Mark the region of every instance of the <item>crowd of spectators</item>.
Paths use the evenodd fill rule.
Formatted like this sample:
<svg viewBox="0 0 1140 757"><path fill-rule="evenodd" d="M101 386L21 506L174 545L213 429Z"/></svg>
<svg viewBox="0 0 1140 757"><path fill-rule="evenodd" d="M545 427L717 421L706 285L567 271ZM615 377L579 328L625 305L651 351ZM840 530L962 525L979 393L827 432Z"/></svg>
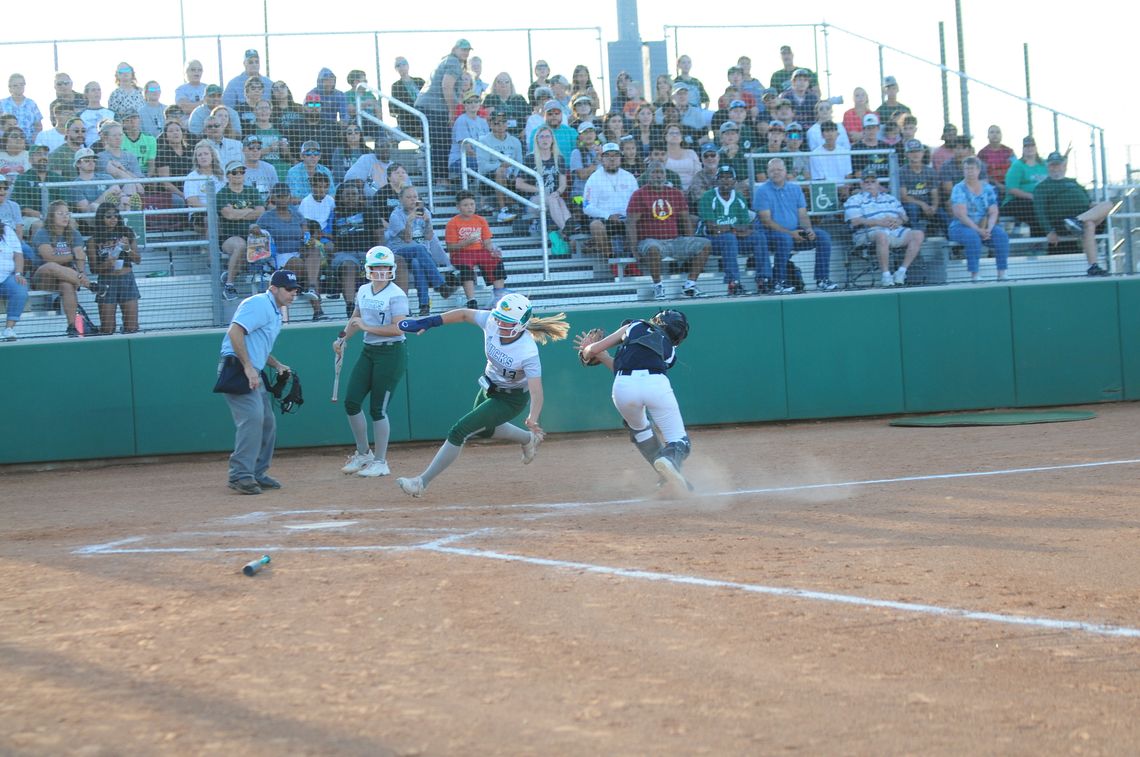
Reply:
<svg viewBox="0 0 1140 757"><path fill-rule="evenodd" d="M1058 169L1064 177L1064 156L1039 157L1032 136L1024 138L1020 156L1003 144L1001 128L991 125L982 149L948 123L934 148L919 141L919 119L899 100L900 82L885 76L877 107L864 87L854 88L852 107L838 114L839 98L822 97L816 73L796 63L791 47L779 48L781 66L765 82L753 76L751 58L742 55L719 86L696 77L690 55L679 56L675 73L644 84L623 70L616 77L617 93L607 110L584 64L565 77L539 59L525 88L503 70L483 80L483 63L467 39L458 39L427 78L412 77L406 57L396 57L390 96L428 117L433 190L451 187L463 162L499 186L526 196L544 196L553 255L568 254L570 233L588 234L596 255L628 254L642 259L660 300L662 258L689 268L682 293L696 295L696 279L709 252L719 255L730 294L744 293L735 257L743 252L755 261L757 292L794 291L793 251L815 249L817 287L831 292L828 234L812 225L803 202L804 182L833 182L853 232L874 238L880 221L851 207L883 208L883 285L903 283L916 240L940 233L964 244L973 273L981 244L992 245L1003 270L1009 244L997 219L1009 216L1057 246L1062 235L1087 236L1080 203L1066 202L1061 220L1042 212L1036 189ZM125 332L137 329L137 287L126 276L140 255L117 213L142 208L200 208L213 201L220 217L217 243L228 261L222 284L226 298L237 298L236 282L250 266L246 253L250 229L273 238L269 267L292 267L320 319L322 291L352 296L366 249L386 242L400 258L398 283L407 288L411 276L425 313L431 288L445 297L461 285L472 302L476 269L498 294L505 289L505 272L483 216L505 223L529 220L507 192L478 183L463 200L457 237L440 242L406 170L390 157L397 138L368 119L357 123L357 92L364 112L388 118L409 138L424 138L419 117L391 102L385 115L363 71L350 71L343 92L333 71L323 67L303 94L263 75L258 50L245 51L242 72L223 85L204 82L202 62L191 59L169 105L157 80L141 83L132 64L119 62L105 106L100 82L89 81L77 92L71 75L57 71L47 117L24 93L27 79L17 72L8 78L10 96L0 101L0 275L9 310L4 338L11 338L29 287L59 291L70 334L76 331L75 290L88 286L97 294L104 334L113 329L117 305ZM898 157L900 197L885 200L865 181L885 182L891 153ZM85 186L51 190L46 215L39 196L42 183L74 180L91 182ZM884 249L905 248L903 275L891 274ZM176 226L182 216L155 218L156 229ZM95 218L60 225L65 211ZM129 250L108 263L102 252L114 248ZM749 153L776 154L775 160L746 160ZM144 177L172 177L167 183L134 183ZM1104 273L1090 256L1090 275Z"/></svg>

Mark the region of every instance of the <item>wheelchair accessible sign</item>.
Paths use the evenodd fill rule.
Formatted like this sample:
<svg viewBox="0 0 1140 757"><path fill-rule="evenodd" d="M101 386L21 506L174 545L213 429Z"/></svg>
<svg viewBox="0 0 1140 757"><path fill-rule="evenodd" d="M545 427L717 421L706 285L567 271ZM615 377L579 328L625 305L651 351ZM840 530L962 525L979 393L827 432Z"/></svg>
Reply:
<svg viewBox="0 0 1140 757"><path fill-rule="evenodd" d="M812 212L823 213L831 213L836 212L839 208L837 186L835 183L822 183L811 185L811 208Z"/></svg>

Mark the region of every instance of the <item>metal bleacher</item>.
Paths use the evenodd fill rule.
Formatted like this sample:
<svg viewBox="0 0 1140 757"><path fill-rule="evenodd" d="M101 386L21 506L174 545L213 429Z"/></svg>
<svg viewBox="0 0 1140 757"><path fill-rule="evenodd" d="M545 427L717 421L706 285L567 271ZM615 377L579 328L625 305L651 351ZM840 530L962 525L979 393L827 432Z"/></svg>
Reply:
<svg viewBox="0 0 1140 757"><path fill-rule="evenodd" d="M237 302L224 302L222 323L215 320L215 302L220 290L211 273L208 244L190 231L150 232L140 250L143 262L134 269L140 293L139 314L141 331L147 331L224 326ZM624 277L616 283L608 260L590 257L581 245L576 245L574 255L549 259L549 278L544 279L541 239L529 222L500 223L492 216L487 219L504 256L508 288L524 293L544 309L637 301L651 298L649 277ZM53 292L33 291L27 307L16 328L19 338L63 337L68 322L58 308L58 296ZM455 190L437 190L433 228L441 238L448 220L456 213ZM416 186L424 186L423 158L413 150L399 150L393 157L409 168ZM324 311L331 320L346 317L342 297L326 294L321 297ZM445 301L432 292L432 309L434 313L465 305L461 289ZM301 298L290 307L290 321L296 323L311 320L312 307ZM96 323L98 310L93 293L83 289L78 295L80 305ZM242 297L265 287L262 277L247 277L236 283ZM699 283L708 294L725 294L718 275L705 274ZM490 307L491 288L480 279L475 288L480 307ZM679 280L671 290L679 296ZM169 242L187 246L165 247Z"/></svg>

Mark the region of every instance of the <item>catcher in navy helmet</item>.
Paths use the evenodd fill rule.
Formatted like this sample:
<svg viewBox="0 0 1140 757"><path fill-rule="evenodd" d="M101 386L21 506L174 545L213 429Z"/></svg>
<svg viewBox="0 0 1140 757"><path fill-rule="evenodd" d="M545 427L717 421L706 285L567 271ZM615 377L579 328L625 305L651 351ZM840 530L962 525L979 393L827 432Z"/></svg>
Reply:
<svg viewBox="0 0 1140 757"><path fill-rule="evenodd" d="M584 365L603 363L612 369L615 375L612 396L614 404L629 429L631 440L665 483L672 485L678 494L692 490L681 471L683 461L688 457L691 447L677 401L666 373L675 364L677 348L689 334L689 324L683 312L666 308L647 320L628 321L606 337L598 329L578 335L574 342ZM651 417L665 443L660 442L647 415ZM617 353L612 358L605 350L618 345Z"/></svg>

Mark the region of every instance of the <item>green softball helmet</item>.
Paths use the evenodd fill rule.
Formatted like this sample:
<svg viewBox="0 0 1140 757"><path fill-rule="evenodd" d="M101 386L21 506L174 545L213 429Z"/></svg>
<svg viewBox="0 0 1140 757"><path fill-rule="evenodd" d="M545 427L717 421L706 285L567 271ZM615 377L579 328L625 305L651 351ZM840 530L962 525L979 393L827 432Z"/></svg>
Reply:
<svg viewBox="0 0 1140 757"><path fill-rule="evenodd" d="M387 246L377 246L370 249L365 256L365 270L369 281L392 281L395 276L397 264L394 253Z"/></svg>
<svg viewBox="0 0 1140 757"><path fill-rule="evenodd" d="M492 310L492 315L498 322L501 329L507 329L508 333L499 332L508 338L517 336L525 330L527 322L532 318L532 305L528 298L518 293L508 293L499 300Z"/></svg>

